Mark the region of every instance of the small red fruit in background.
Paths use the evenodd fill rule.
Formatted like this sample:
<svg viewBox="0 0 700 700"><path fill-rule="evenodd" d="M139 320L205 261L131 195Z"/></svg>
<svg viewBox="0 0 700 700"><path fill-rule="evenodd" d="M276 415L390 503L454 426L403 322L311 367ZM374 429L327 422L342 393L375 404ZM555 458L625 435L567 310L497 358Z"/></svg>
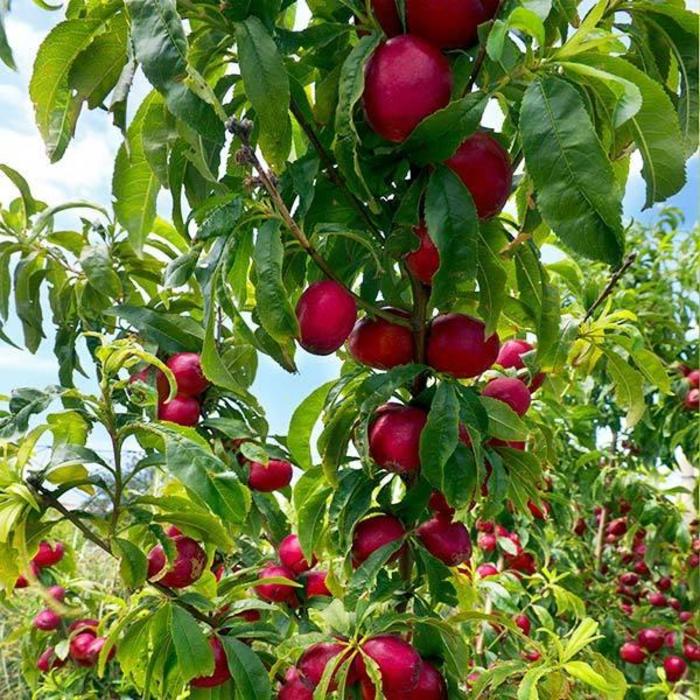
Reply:
<svg viewBox="0 0 700 700"><path fill-rule="evenodd" d="M189 352L181 352L172 356L167 360L166 364L173 374L177 384L178 390L178 394L193 397L197 397L203 393L209 387L209 383L204 374L201 364L201 359L199 353Z"/></svg>
<svg viewBox="0 0 700 700"><path fill-rule="evenodd" d="M481 392L483 396L489 397L503 402L510 406L520 417L526 414L530 406L531 402L531 396L530 391L522 381L516 378L508 377L498 377L488 382Z"/></svg>
<svg viewBox="0 0 700 700"><path fill-rule="evenodd" d="M160 370L152 366L148 366L133 374L129 379L129 383L133 384L139 381L151 386L153 385L153 381L155 378L155 386L159 401L165 401L169 394L170 387L167 379L164 373Z"/></svg>
<svg viewBox="0 0 700 700"><path fill-rule="evenodd" d="M488 563L483 563L476 568L476 572L480 578L485 578L499 574L498 568L494 564Z"/></svg>
<svg viewBox="0 0 700 700"><path fill-rule="evenodd" d="M171 401L158 403L158 419L175 423L179 425L191 427L197 425L200 417L200 403L196 398L183 395L177 395Z"/></svg>
<svg viewBox="0 0 700 700"><path fill-rule="evenodd" d="M16 589L21 589L29 587L29 580L24 574L20 574L16 580L14 587ZM27 568L29 569L34 577L38 577L41 572L41 568L35 561L31 560L30 561Z"/></svg>
<svg viewBox="0 0 700 700"><path fill-rule="evenodd" d="M654 607L663 607L667 606L668 602L666 596L659 592L650 592L647 597L648 603Z"/></svg>
<svg viewBox="0 0 700 700"><path fill-rule="evenodd" d="M338 350L345 342L350 334L357 319L357 308L355 300L345 287L333 280L324 280L312 284L303 292L296 306L296 315L299 323L300 335L299 342L308 352L318 355L328 355Z"/></svg>
<svg viewBox="0 0 700 700"><path fill-rule="evenodd" d="M94 637L97 633L97 629L99 625L99 621L92 618L84 618L76 620L70 624L68 629L69 633L86 631L91 633Z"/></svg>
<svg viewBox="0 0 700 700"><path fill-rule="evenodd" d="M369 453L378 466L396 473L411 473L417 471L420 467L420 437L427 420L427 413L421 408L406 406L396 403L389 403L377 409L369 428Z"/></svg>
<svg viewBox="0 0 700 700"><path fill-rule="evenodd" d="M375 132L388 141L399 143L405 140L422 120L449 103L452 87L452 71L449 63L437 47L416 36L402 35L388 40L377 48L368 63L365 74L364 105L368 122Z"/></svg>
<svg viewBox="0 0 700 700"><path fill-rule="evenodd" d="M33 558L34 563L41 568L51 567L59 563L62 559L64 555L64 547L61 542L57 542L53 547L46 541L41 541L39 544L37 553Z"/></svg>
<svg viewBox="0 0 700 700"><path fill-rule="evenodd" d="M291 464L285 460L269 459L267 466L257 462L249 462L249 470L248 485L251 490L262 492L273 492L287 487L291 482L293 475L293 469Z"/></svg>
<svg viewBox="0 0 700 700"><path fill-rule="evenodd" d="M638 632L637 638L640 645L652 653L658 651L664 645L665 637L665 630L654 628L644 628Z"/></svg>
<svg viewBox="0 0 700 700"><path fill-rule="evenodd" d="M96 660L91 650L91 646L97 636L93 632L89 631L83 631L72 637L69 644L69 655L78 665L86 667L93 666Z"/></svg>
<svg viewBox="0 0 700 700"><path fill-rule="evenodd" d="M379 318L374 319L366 317L356 323L348 339L348 349L353 358L360 363L376 369L385 370L413 362L415 353L414 339L410 328ZM405 313L397 309L387 308L392 313L406 317Z"/></svg>
<svg viewBox="0 0 700 700"><path fill-rule="evenodd" d="M50 597L59 602L63 602L65 598L66 592L62 586L58 585L54 585L48 588L47 592Z"/></svg>
<svg viewBox="0 0 700 700"><path fill-rule="evenodd" d="M634 642L626 642L620 647L619 654L622 660L628 663L637 665L644 663L646 656L645 652L640 645Z"/></svg>
<svg viewBox="0 0 700 700"><path fill-rule="evenodd" d="M700 388L700 370L691 370L686 376L686 380L692 388Z"/></svg>
<svg viewBox="0 0 700 700"><path fill-rule="evenodd" d="M56 656L54 647L51 646L44 650L38 659L36 666L38 670L44 673L48 673L50 670L60 668L65 665L66 661L65 659L61 659Z"/></svg>
<svg viewBox="0 0 700 700"><path fill-rule="evenodd" d="M529 499L527 506L530 512L535 519L542 520L546 520L550 510L549 505L546 501L542 501L542 509L536 503Z"/></svg>
<svg viewBox="0 0 700 700"><path fill-rule="evenodd" d="M214 659L214 669L211 675L207 676L197 677L190 682L192 686L198 688L212 688L223 684L231 678L226 654L221 641L216 635L209 638L209 643Z"/></svg>
<svg viewBox="0 0 700 700"><path fill-rule="evenodd" d="M362 564L373 552L390 543L403 538L406 533L403 525L396 517L389 515L376 515L362 521L356 525L353 537L352 553L353 563L356 567ZM401 549L393 555L389 561L393 561L400 556Z"/></svg>
<svg viewBox="0 0 700 700"><path fill-rule="evenodd" d="M263 583L256 586L255 590L259 597L270 602L287 603L294 606L297 602L295 587L282 583ZM261 580L272 578L284 578L294 581L295 577L293 572L286 567L273 564L269 564L264 567L259 576Z"/></svg>
<svg viewBox="0 0 700 700"><path fill-rule="evenodd" d="M684 675L687 669L687 664L680 656L669 656L664 659L663 664L667 679L671 682L674 683L680 680Z"/></svg>
<svg viewBox="0 0 700 700"><path fill-rule="evenodd" d="M620 577L620 581L623 585L628 586L635 586L639 581L639 577L636 573L632 572L624 572Z"/></svg>
<svg viewBox="0 0 700 700"><path fill-rule="evenodd" d="M700 662L700 645L688 642L683 645L683 653L688 662Z"/></svg>
<svg viewBox="0 0 700 700"><path fill-rule="evenodd" d="M487 552L491 552L495 551L497 544L497 540L496 536L490 533L480 533L477 538L477 545L482 551Z"/></svg>
<svg viewBox="0 0 700 700"><path fill-rule="evenodd" d="M579 536L583 535L587 528L586 522L584 518L578 518L574 526L574 533Z"/></svg>
<svg viewBox="0 0 700 700"><path fill-rule="evenodd" d="M162 545L158 544L148 553L148 580L157 579L159 583L171 588L184 588L191 585L199 579L204 571L207 561L206 551L192 538L181 536L171 537L176 549L175 557L170 567L164 575L159 576L167 564L167 558Z"/></svg>
<svg viewBox="0 0 700 700"><path fill-rule="evenodd" d="M541 658L541 654L536 650L530 650L523 652L523 658L532 663L536 662Z"/></svg>
<svg viewBox="0 0 700 700"><path fill-rule="evenodd" d="M626 518L618 518L611 521L608 525L606 530L608 535L612 535L615 537L620 537L627 532L627 523Z"/></svg>
<svg viewBox="0 0 700 700"><path fill-rule="evenodd" d="M645 577L649 575L650 571L648 565L643 561L637 561L633 568L635 572L641 576Z"/></svg>
<svg viewBox="0 0 700 700"><path fill-rule="evenodd" d="M527 615L521 613L517 615L514 619L515 623L525 635L529 636L531 631L531 622Z"/></svg>
<svg viewBox="0 0 700 700"><path fill-rule="evenodd" d="M512 181L512 170L509 156L500 143L486 133L476 133L463 142L452 157L444 162L462 181L471 194L479 217L483 219L489 218L499 213L503 208L511 193Z"/></svg>
<svg viewBox="0 0 700 700"><path fill-rule="evenodd" d="M472 548L469 533L463 523L453 522L443 516L438 515L418 526L416 533L428 552L448 566L456 566L469 560L471 556Z"/></svg>
<svg viewBox="0 0 700 700"><path fill-rule="evenodd" d="M297 575L306 572L317 563L315 556L310 564L303 555L298 536L294 534L290 534L281 541L278 549L278 553L281 563Z"/></svg>
<svg viewBox="0 0 700 700"><path fill-rule="evenodd" d="M684 402L685 408L689 410L697 411L700 407L700 389L694 388L689 391L685 397Z"/></svg>
<svg viewBox="0 0 700 700"><path fill-rule="evenodd" d="M61 617L54 611L50 609L44 609L35 616L33 623L35 628L44 631L52 631L58 628L61 623Z"/></svg>
<svg viewBox="0 0 700 700"><path fill-rule="evenodd" d="M450 374L457 378L471 378L480 375L494 364L499 351L499 342L497 333L485 338L485 325L480 321L464 314L453 313L437 316L431 323L427 344L427 363L438 371Z"/></svg>
<svg viewBox="0 0 700 700"><path fill-rule="evenodd" d="M680 622L685 623L689 622L692 618L694 614L690 611L685 610L687 611L680 611L679 614L679 618Z"/></svg>
<svg viewBox="0 0 700 700"><path fill-rule="evenodd" d="M422 283L428 286L432 284L432 280L440 265L440 258L438 250L431 238L425 225L422 223L413 229L420 242L418 249L406 255L406 265L413 276Z"/></svg>
<svg viewBox="0 0 700 700"><path fill-rule="evenodd" d="M103 636L98 636L93 639L88 649L88 652L93 663L97 663L100 654L107 640L107 638ZM111 660L116 655L116 647L112 646L107 656L107 661Z"/></svg>

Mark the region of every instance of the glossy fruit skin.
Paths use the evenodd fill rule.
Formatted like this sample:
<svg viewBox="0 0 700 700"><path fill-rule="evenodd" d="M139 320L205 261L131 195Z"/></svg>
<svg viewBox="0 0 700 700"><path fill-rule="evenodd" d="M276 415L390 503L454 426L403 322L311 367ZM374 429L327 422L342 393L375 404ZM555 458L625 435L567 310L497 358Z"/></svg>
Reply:
<svg viewBox="0 0 700 700"><path fill-rule="evenodd" d="M59 602L63 602L66 594L66 590L61 586L57 585L52 585L47 591L50 596L55 600Z"/></svg>
<svg viewBox="0 0 700 700"><path fill-rule="evenodd" d="M317 570L308 572L304 577L305 589L307 598L318 597L331 597L332 595L326 584L326 578L329 572Z"/></svg>
<svg viewBox="0 0 700 700"><path fill-rule="evenodd" d="M57 542L53 547L46 541L41 541L39 544L37 553L33 558L34 563L41 568L51 567L59 563L62 559L64 555L64 547L61 542Z"/></svg>
<svg viewBox="0 0 700 700"><path fill-rule="evenodd" d="M357 319L357 307L354 297L340 284L332 280L324 280L312 284L303 292L296 306L296 315L299 323L300 333L299 342L305 350L316 355L328 355L336 351L344 344L351 332Z"/></svg>
<svg viewBox="0 0 700 700"><path fill-rule="evenodd" d="M650 605L654 607L663 607L667 606L668 602L666 596L659 592L649 592L647 599Z"/></svg>
<svg viewBox="0 0 700 700"><path fill-rule="evenodd" d="M521 369L525 368L525 364L522 358L523 355L534 350L533 346L525 340L515 339L511 339L503 343L499 351L497 358L496 363L500 365L505 369Z"/></svg>
<svg viewBox="0 0 700 700"><path fill-rule="evenodd" d="M531 395L527 386L520 379L509 377L497 377L487 383L482 392L482 396L486 396L506 403L511 408L521 417L527 413L531 403Z"/></svg>
<svg viewBox="0 0 700 700"><path fill-rule="evenodd" d="M467 529L462 523L452 522L443 516L438 515L423 523L417 528L416 533L424 546L432 555L448 566L456 566L469 560L472 552L471 540Z"/></svg>
<svg viewBox="0 0 700 700"><path fill-rule="evenodd" d="M516 571L529 575L534 575L537 571L534 556L529 552L523 552L515 556L506 556L506 559L510 567Z"/></svg>
<svg viewBox="0 0 700 700"><path fill-rule="evenodd" d="M413 229L415 234L419 239L420 243L418 249L406 255L406 265L413 276L422 283L428 286L432 285L432 280L440 265L440 258L439 251L430 237L427 228L425 224L421 224Z"/></svg>
<svg viewBox="0 0 700 700"><path fill-rule="evenodd" d="M303 554L298 537L294 534L290 534L281 541L278 550L278 555L282 564L292 571L296 575L304 573L317 563L315 555L310 563L306 560Z"/></svg>
<svg viewBox="0 0 700 700"><path fill-rule="evenodd" d="M418 682L423 662L416 650L406 641L395 635L382 635L368 639L362 646L362 652L377 663L382 681L382 689L387 698L392 693L403 693L407 694L414 690ZM363 685L372 683L367 673L362 655L358 654L355 658L355 663L359 679Z"/></svg>
<svg viewBox="0 0 700 700"><path fill-rule="evenodd" d="M388 37L392 37L403 33L403 29L395 0L371 0L371 5L373 13L379 24Z"/></svg>
<svg viewBox="0 0 700 700"><path fill-rule="evenodd" d="M348 339L348 349L353 358L360 363L376 369L386 370L413 362L415 354L414 338L410 328L393 323L380 318L365 317L356 323ZM395 309L385 310L404 315Z"/></svg>
<svg viewBox="0 0 700 700"><path fill-rule="evenodd" d="M272 583L268 584L259 584L254 588L259 597L269 602L287 603L293 606L297 604L297 599L294 587L280 583ZM259 579L283 577L293 581L295 578L294 573L286 567L273 564L269 564L260 572Z"/></svg>
<svg viewBox="0 0 700 700"><path fill-rule="evenodd" d="M347 652L347 646L337 642L323 642L312 645L304 652L297 663L297 667L300 674L314 688L320 684L325 669L328 663L332 663L336 669L327 690L333 692L339 687L336 677L343 662L335 658ZM353 685L357 680L357 675L353 664L348 671L347 685Z"/></svg>
<svg viewBox="0 0 700 700"><path fill-rule="evenodd" d="M692 618L693 617L693 613L691 611L685 610L684 611L680 611L678 616L681 623L685 623L689 622Z"/></svg>
<svg viewBox="0 0 700 700"><path fill-rule="evenodd" d="M314 688L300 675L296 669L292 668L287 672L284 683L281 687L276 700L313 700Z"/></svg>
<svg viewBox="0 0 700 700"><path fill-rule="evenodd" d="M492 552L496 550L497 544L497 539L495 535L490 533L481 533L477 538L477 545L482 551L487 552Z"/></svg>
<svg viewBox="0 0 700 700"><path fill-rule="evenodd" d="M195 426L199 422L200 414L200 406L199 401L195 398L182 395L178 395L168 402L162 402L158 404L158 419L175 423L179 425L191 427Z"/></svg>
<svg viewBox="0 0 700 700"><path fill-rule="evenodd" d="M486 339L484 334L485 326L481 321L463 314L452 313L438 316L432 321L427 342L427 363L435 369L461 379L476 377L491 367L495 362L499 348L499 339L495 333Z"/></svg>
<svg viewBox="0 0 700 700"><path fill-rule="evenodd" d="M648 651L654 653L663 647L665 639L665 631L657 628L645 628L638 631L637 639L640 645Z"/></svg>
<svg viewBox="0 0 700 700"><path fill-rule="evenodd" d="M607 533L616 537L619 537L623 535L627 532L627 523L625 518L617 518L609 523L607 527Z"/></svg>
<svg viewBox="0 0 700 700"><path fill-rule="evenodd" d="M91 646L97 636L94 633L85 631L77 634L71 638L69 646L69 655L78 665L86 667L93 666L96 660L91 651Z"/></svg>
<svg viewBox="0 0 700 700"><path fill-rule="evenodd" d="M498 568L494 564L488 563L483 563L476 568L476 572L480 578L485 578L499 574Z"/></svg>
<svg viewBox="0 0 700 700"><path fill-rule="evenodd" d="M227 657L222 643L216 635L209 638L209 643L214 659L214 669L211 675L196 678L191 681L191 686L198 688L212 688L223 684L231 678Z"/></svg>
<svg viewBox="0 0 700 700"><path fill-rule="evenodd" d="M445 497L440 491L434 490L431 494L428 503L428 507L437 515L439 514L451 519L456 510L450 506Z"/></svg>
<svg viewBox="0 0 700 700"><path fill-rule="evenodd" d="M700 389L692 388L687 394L684 400L684 404L686 409L696 411L700 408Z"/></svg>
<svg viewBox="0 0 700 700"><path fill-rule="evenodd" d="M369 427L369 453L378 466L399 474L417 472L420 467L420 437L427 420L427 414L423 409L389 402L377 410Z"/></svg>
<svg viewBox="0 0 700 700"><path fill-rule="evenodd" d="M489 18L481 0L406 0L406 10L408 31L423 38L433 44L443 49L467 48L475 44L477 39L477 27Z"/></svg>
<svg viewBox="0 0 700 700"><path fill-rule="evenodd" d="M659 579L657 583L657 587L659 591L666 592L671 589L673 583L671 577L665 576Z"/></svg>
<svg viewBox="0 0 700 700"><path fill-rule="evenodd" d="M76 632L90 632L94 637L97 633L97 629L99 625L99 621L92 618L82 618L75 621L69 625L68 630L69 633Z"/></svg>
<svg viewBox="0 0 700 700"><path fill-rule="evenodd" d="M639 577L637 573L631 572L624 572L620 577L620 581L623 585L628 586L635 586L639 581Z"/></svg>
<svg viewBox="0 0 700 700"><path fill-rule="evenodd" d="M634 642L626 642L620 647L619 654L622 660L628 663L637 665L645 662L646 655L641 646Z"/></svg>
<svg viewBox="0 0 700 700"><path fill-rule="evenodd" d="M686 375L686 379L689 384L692 388L700 388L700 370L697 369L690 372Z"/></svg>
<svg viewBox="0 0 700 700"><path fill-rule="evenodd" d="M54 611L50 609L44 609L36 615L33 621L34 627L43 631L52 631L58 628L61 623L61 617Z"/></svg>
<svg viewBox="0 0 700 700"><path fill-rule="evenodd" d="M88 652L94 664L97 663L100 653L108 638L101 636L99 636L94 638L89 647ZM111 660L116 655L116 647L112 646L107 656L107 661Z"/></svg>
<svg viewBox="0 0 700 700"><path fill-rule="evenodd" d="M463 142L452 157L444 162L462 181L471 194L480 218L487 219L499 213L503 208L510 195L512 186L512 170L509 155L497 140L485 133L476 133Z"/></svg>
<svg viewBox="0 0 700 700"><path fill-rule="evenodd" d="M683 645L683 653L686 658L688 662L700 662L700 645L688 642Z"/></svg>
<svg viewBox="0 0 700 700"><path fill-rule="evenodd" d="M402 700L403 697L407 700L447 700L447 689L445 681L441 674L433 665L426 661L423 661L417 683L414 689L407 694L397 694L387 695L387 700Z"/></svg>
<svg viewBox="0 0 700 700"><path fill-rule="evenodd" d="M396 143L403 142L422 120L449 103L452 87L452 73L450 65L439 49L421 38L410 35L401 35L388 40L377 48L367 64L363 100L367 121L375 132L387 140Z"/></svg>
<svg viewBox="0 0 700 700"><path fill-rule="evenodd" d="M203 393L209 387L209 383L204 374L201 364L201 359L199 353L187 352L181 352L172 356L167 360L166 364L173 373L175 377L178 389L178 394L191 397L197 397Z"/></svg>
<svg viewBox="0 0 700 700"><path fill-rule="evenodd" d="M526 636L529 636L531 631L531 622L527 615L521 613L517 615L514 619L515 623Z"/></svg>
<svg viewBox="0 0 700 700"><path fill-rule="evenodd" d="M542 509L532 500L528 500L527 505L530 512L535 519L542 520L546 520L550 511L550 506L546 501L542 501Z"/></svg>
<svg viewBox="0 0 700 700"><path fill-rule="evenodd" d="M158 582L170 588L184 588L196 582L201 576L205 569L207 561L206 553L199 543L191 538L183 536L177 536L172 538L176 548L176 555L170 569L161 577L157 578ZM148 576L149 580L156 578L167 564L167 559L163 548L159 543L148 553Z"/></svg>
<svg viewBox="0 0 700 700"><path fill-rule="evenodd" d="M67 660L58 658L55 654L54 646L53 648L52 646L45 649L37 660L36 666L38 670L44 673L48 673L50 670L60 668L65 665L66 661Z"/></svg>
<svg viewBox="0 0 700 700"><path fill-rule="evenodd" d="M352 550L353 565L356 567L360 565L376 550L396 540L402 539L406 533L403 525L396 517L389 515L376 515L362 521L356 525L354 532ZM397 560L403 548L395 553L389 561Z"/></svg>
<svg viewBox="0 0 700 700"><path fill-rule="evenodd" d="M284 460L270 459L267 465L256 462L249 462L249 470L248 485L251 490L262 492L273 492L287 487L291 482L293 475L293 469L291 464Z"/></svg>
<svg viewBox="0 0 700 700"><path fill-rule="evenodd" d="M669 656L664 659L663 665L667 678L670 682L675 683L683 677L687 669L687 664L680 656Z"/></svg>

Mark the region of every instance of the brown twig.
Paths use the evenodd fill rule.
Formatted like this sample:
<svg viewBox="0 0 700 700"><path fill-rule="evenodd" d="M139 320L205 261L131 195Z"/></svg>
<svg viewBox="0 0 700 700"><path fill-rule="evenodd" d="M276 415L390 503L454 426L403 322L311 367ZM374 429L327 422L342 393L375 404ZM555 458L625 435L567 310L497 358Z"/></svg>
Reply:
<svg viewBox="0 0 700 700"><path fill-rule="evenodd" d="M499 0L499 2L493 17L491 25L478 53L468 81L465 89L464 94L471 92L477 80L482 67L485 60L487 43L495 22L499 15L505 0Z"/></svg>
<svg viewBox="0 0 700 700"><path fill-rule="evenodd" d="M595 311L605 300L612 292L619 281L624 274L634 262L637 256L637 252L632 252L627 257L621 266L614 273L605 287L587 311L583 319L583 323L587 322L592 316Z"/></svg>

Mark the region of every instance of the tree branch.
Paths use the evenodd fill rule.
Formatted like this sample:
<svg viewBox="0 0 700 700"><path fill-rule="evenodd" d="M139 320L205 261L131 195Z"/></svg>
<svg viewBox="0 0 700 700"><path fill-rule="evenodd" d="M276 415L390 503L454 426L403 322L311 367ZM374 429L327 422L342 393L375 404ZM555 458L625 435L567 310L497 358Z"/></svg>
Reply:
<svg viewBox="0 0 700 700"><path fill-rule="evenodd" d="M612 292L619 281L624 274L634 262L637 256L637 252L632 252L627 257L621 266L614 273L608 283L587 311L583 319L582 323L588 322L595 311L605 300Z"/></svg>

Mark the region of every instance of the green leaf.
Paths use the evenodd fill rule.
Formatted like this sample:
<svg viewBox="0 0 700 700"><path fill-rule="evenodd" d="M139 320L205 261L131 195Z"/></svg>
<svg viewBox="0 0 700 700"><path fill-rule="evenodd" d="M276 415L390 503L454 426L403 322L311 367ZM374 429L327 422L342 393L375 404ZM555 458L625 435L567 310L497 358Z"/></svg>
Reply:
<svg viewBox="0 0 700 700"><path fill-rule="evenodd" d="M237 639L225 635L221 640L225 649L229 667L237 693L242 698L254 698L258 700L269 700L273 695L267 670L258 656L250 647Z"/></svg>
<svg viewBox="0 0 700 700"><path fill-rule="evenodd" d="M124 584L129 588L137 588L143 585L146 579L148 567L148 563L145 555L141 549L131 542L122 538L115 538L111 541L113 546L120 557L120 574Z"/></svg>
<svg viewBox="0 0 700 700"><path fill-rule="evenodd" d="M596 621L590 618L585 618L573 632L567 641L560 658L562 663L566 663L594 641L598 638L597 634L599 625Z"/></svg>
<svg viewBox="0 0 700 700"><path fill-rule="evenodd" d="M603 676L598 673L587 663L580 661L572 661L565 664L563 667L565 671L578 680L600 691L607 693L613 693L619 689L610 684Z"/></svg>
<svg viewBox="0 0 700 700"><path fill-rule="evenodd" d="M16 265L14 273L15 307L17 314L21 321L22 325L25 345L30 352L35 353L44 337L42 328L43 322L43 315L39 291L45 272L43 268L43 262L34 253L28 257L22 258Z"/></svg>
<svg viewBox="0 0 700 700"><path fill-rule="evenodd" d="M4 24L3 10L0 10L0 58L6 66L12 70L16 70L16 66L11 48L8 41Z"/></svg>
<svg viewBox="0 0 700 700"><path fill-rule="evenodd" d="M481 224L479 232L479 239L477 261L477 279L479 286L479 304L478 309L479 315L486 324L485 333L487 337L493 334L497 329L498 321L506 299L507 272L498 254L500 245L502 241L503 228L501 224L491 220Z"/></svg>
<svg viewBox="0 0 700 700"><path fill-rule="evenodd" d="M421 473L435 488L442 488L445 478L445 466L453 453L458 443L459 431L459 404L454 386L451 382L444 381L439 384L435 393L426 424L421 434L420 441L420 451Z"/></svg>
<svg viewBox="0 0 700 700"><path fill-rule="evenodd" d="M612 264L619 264L623 255L624 245L622 232L620 191L616 186L612 167L601 145L578 90L557 76L535 80L528 88L522 103L520 118L524 154L528 171L535 185L539 210L548 226L573 250L587 257Z"/></svg>
<svg viewBox="0 0 700 700"><path fill-rule="evenodd" d="M422 165L444 161L452 156L460 144L478 128L487 102L486 97L479 91L453 102L424 119L413 131L403 145L402 149L410 160L418 165Z"/></svg>
<svg viewBox="0 0 700 700"><path fill-rule="evenodd" d="M16 186L20 193L23 205L26 222L37 212L37 204L32 195L28 184L22 175L8 165L0 164L0 172L4 173L12 182Z"/></svg>
<svg viewBox="0 0 700 700"><path fill-rule="evenodd" d="M307 560L311 561L313 554L317 549L323 532L327 507L327 502L333 490L326 485L322 468L315 468L306 471L295 485L293 493L293 500L297 517L297 532L302 550Z"/></svg>
<svg viewBox="0 0 700 700"><path fill-rule="evenodd" d="M292 415L287 433L287 447L295 463L304 470L312 469L313 463L311 451L311 439L314 427L319 419L329 392L336 382L330 381L316 389L299 404Z"/></svg>
<svg viewBox="0 0 700 700"><path fill-rule="evenodd" d="M646 409L643 391L643 375L633 368L623 359L613 351L603 347L602 349L607 359L607 369L615 388L616 399L621 406L627 409L626 421L629 428L633 427L640 420Z"/></svg>
<svg viewBox="0 0 700 700"><path fill-rule="evenodd" d="M289 301L289 296L282 279L282 267L284 254L279 221L269 220L260 227L256 240L254 257L256 270L256 308L263 328L278 342L282 343L299 336L299 328L295 312Z"/></svg>
<svg viewBox="0 0 700 700"><path fill-rule="evenodd" d="M425 200L425 216L429 234L440 252L440 266L434 277L431 298L432 303L439 308L448 307L469 282L475 278L477 269L479 222L475 207L470 194L460 179L446 167L442 165L436 167L428 183Z"/></svg>
<svg viewBox="0 0 700 700"><path fill-rule="evenodd" d="M482 396L480 400L488 415L489 419L489 434L498 439L508 441L520 441L527 438L527 427L520 417L516 414L510 406L504 402L490 397Z"/></svg>
<svg viewBox="0 0 700 700"><path fill-rule="evenodd" d="M141 105L128 129L125 143L121 145L116 158L112 182L112 190L115 214L118 222L128 231L130 242L135 250L140 253L153 226L156 215L156 203L160 185L158 178L148 163L144 149L143 133L144 119L152 103L157 100L156 93L151 93Z"/></svg>
<svg viewBox="0 0 700 700"><path fill-rule="evenodd" d="M236 37L238 48L238 60L247 96L254 108L260 124L259 144L264 155L271 164L278 168L282 166L288 155L291 143L291 124L288 111L290 99L290 90L288 76L281 56L273 40L262 23L257 17L252 16L236 25Z"/></svg>
<svg viewBox="0 0 700 700"><path fill-rule="evenodd" d="M89 282L97 291L107 295L112 298L116 298L122 295L122 287L120 279L114 268L114 262L107 247L103 242L92 246L86 246L83 250L80 257L80 264Z"/></svg>
<svg viewBox="0 0 700 700"><path fill-rule="evenodd" d="M177 604L172 605L171 634L178 662L178 671L182 676L184 681L188 681L195 677L212 675L214 668L214 657L207 638L192 615Z"/></svg>

